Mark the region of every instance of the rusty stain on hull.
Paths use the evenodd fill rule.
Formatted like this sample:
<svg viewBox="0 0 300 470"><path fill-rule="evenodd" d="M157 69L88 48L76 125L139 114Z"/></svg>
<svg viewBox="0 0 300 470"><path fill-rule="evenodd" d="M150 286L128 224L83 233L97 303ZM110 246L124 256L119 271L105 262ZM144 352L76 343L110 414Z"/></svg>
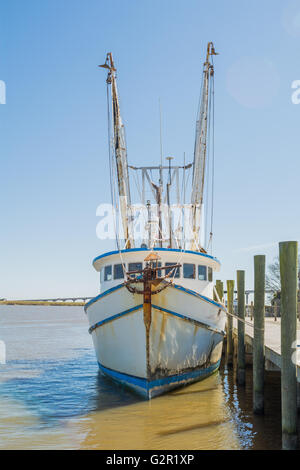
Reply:
<svg viewBox="0 0 300 470"><path fill-rule="evenodd" d="M162 318L160 334L159 343L159 347L158 345L159 350L160 350L162 342L164 342L166 338L165 334L167 319L167 315L163 315Z"/></svg>
<svg viewBox="0 0 300 470"><path fill-rule="evenodd" d="M144 303L143 307L143 311L146 337L146 359L147 375L149 378L150 372L150 336L151 316L151 303Z"/></svg>
<svg viewBox="0 0 300 470"><path fill-rule="evenodd" d="M173 319L173 315L167 312L161 310L157 307L152 306L153 310L152 315L152 319L149 342L150 340L150 348L155 347L155 354L149 348L150 357L148 360L148 365L150 362L150 368L147 369L150 374L148 376L148 380L158 380L169 376L188 373L205 368L208 368L216 363L216 358L213 353L216 346L219 342L222 342L222 336L219 332L220 339L216 339L216 335L212 330L210 333L210 342L206 356L199 356L197 360L192 359L193 365L191 365L190 361L180 364L180 370L175 368L174 365L165 360L164 351L165 343L169 341L166 336L167 326L169 319ZM191 334L195 338L200 329L210 330L210 328L204 325L195 324L195 320L191 320L187 319L188 323L192 324ZM176 351L181 347L176 342L176 338L174 337L169 340L175 340ZM193 355L192 344L190 354ZM184 318L180 319L184 322ZM184 380L182 385L185 385Z"/></svg>
<svg viewBox="0 0 300 470"><path fill-rule="evenodd" d="M188 374L192 372L204 370L211 366L213 366L217 364L215 363L210 362L208 357L208 359L205 363L200 365L196 367L189 367L181 368L180 371L177 369L173 369L163 368L159 366L156 366L155 370L148 376L149 380L152 381L159 380L160 378L164 378L170 376L179 375L183 375ZM182 380L185 382L185 379Z"/></svg>
<svg viewBox="0 0 300 470"><path fill-rule="evenodd" d="M128 291L135 296L143 295L143 321L145 329L145 353L144 371L146 380L150 382L177 375L175 387L183 386L199 379L198 375L188 378L187 376L192 372L200 372L204 379L207 375L201 371L218 365L219 359L213 352L215 345L222 342L224 332L196 319L168 310L168 298L166 290L158 287L163 279L157 277L158 269L153 260L146 263L146 267L140 270L127 272L128 279L124 284ZM179 342L181 330L188 331L189 339L194 338L191 344L185 345L186 351ZM199 331L205 330L205 345L207 341L208 350L197 349ZM159 306L152 304L152 295L159 302ZM179 318L180 325L178 330L178 319L174 321L174 316ZM139 275L132 279L132 275ZM190 325L185 327L184 323ZM153 391L158 387L154 386ZM155 352L153 349L155 342Z"/></svg>

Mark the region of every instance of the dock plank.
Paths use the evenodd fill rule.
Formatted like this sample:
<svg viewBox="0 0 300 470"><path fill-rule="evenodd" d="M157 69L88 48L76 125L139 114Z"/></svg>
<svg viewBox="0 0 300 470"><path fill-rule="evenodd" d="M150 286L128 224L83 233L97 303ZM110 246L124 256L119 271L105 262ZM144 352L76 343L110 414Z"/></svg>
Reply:
<svg viewBox="0 0 300 470"><path fill-rule="evenodd" d="M276 322L273 318L265 318L265 359L280 369L281 367L281 322L279 317ZM246 324L245 327L245 342L252 350L253 346L254 327ZM297 379L300 383L300 352L297 355ZM233 326L233 333L235 338L237 338L237 321L238 320L234 319ZM300 322L297 320L297 338L300 345ZM253 325L253 321L248 317L246 317L246 321L252 325Z"/></svg>

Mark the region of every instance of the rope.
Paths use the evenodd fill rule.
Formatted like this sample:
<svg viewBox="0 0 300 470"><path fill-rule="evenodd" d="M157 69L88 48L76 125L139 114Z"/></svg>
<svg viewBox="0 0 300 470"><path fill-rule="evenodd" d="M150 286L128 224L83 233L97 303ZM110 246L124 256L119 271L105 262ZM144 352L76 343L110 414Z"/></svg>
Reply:
<svg viewBox="0 0 300 470"><path fill-rule="evenodd" d="M138 177L135 173L134 171L133 173L134 177L134 181L140 198L141 201L142 199L142 193L140 187L139 180L138 182Z"/></svg>
<svg viewBox="0 0 300 470"><path fill-rule="evenodd" d="M213 74L212 81L212 109L213 107L212 114L212 167L212 186L211 201L212 199L211 205L212 203L211 210L211 225L210 234L211 250L211 254L213 249L212 244L213 231L214 209L214 192L215 170L215 101L214 94L215 96L214 87L214 76ZM212 63L214 67L213 59L213 55L212 57Z"/></svg>
<svg viewBox="0 0 300 470"><path fill-rule="evenodd" d="M258 328L253 326L255 325L241 318L236 315L231 313L227 310L226 313L228 315L245 324L249 326L255 330L260 331L264 331L264 328Z"/></svg>
<svg viewBox="0 0 300 470"><path fill-rule="evenodd" d="M218 301L226 310L226 315L230 316L245 324L246 325L250 326L250 327L259 331L264 331L264 329L263 329L255 327L253 326L255 325L245 320L234 314L229 312L224 303L221 301L215 286L213 286L214 293L216 296Z"/></svg>
<svg viewBox="0 0 300 470"><path fill-rule="evenodd" d="M207 153L206 157L207 161L206 172L206 179L207 183L206 190L206 203L207 207L205 215L205 236L206 252L208 249L208 243L207 241L208 237L207 230L208 224L209 202L209 193L210 171L210 156L211 152L210 148L211 132L211 88L210 83L209 81L209 86L208 107L208 113L207 134Z"/></svg>

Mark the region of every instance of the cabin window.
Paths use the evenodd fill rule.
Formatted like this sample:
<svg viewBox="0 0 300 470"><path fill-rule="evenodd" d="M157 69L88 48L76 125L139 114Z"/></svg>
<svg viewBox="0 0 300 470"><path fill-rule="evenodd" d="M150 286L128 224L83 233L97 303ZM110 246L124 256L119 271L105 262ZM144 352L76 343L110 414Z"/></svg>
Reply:
<svg viewBox="0 0 300 470"><path fill-rule="evenodd" d="M108 281L112 280L112 266L110 265L106 266L105 265L104 272L104 281Z"/></svg>
<svg viewBox="0 0 300 470"><path fill-rule="evenodd" d="M183 277L189 279L195 279L195 265L193 264L186 263L184 264L183 265Z"/></svg>
<svg viewBox="0 0 300 470"><path fill-rule="evenodd" d="M142 270L143 268L143 263L139 262L135 263L129 263L129 267L128 269L129 273L131 271L135 271ZM136 274L132 274L131 276L135 276L135 277L140 275L142 273L134 273Z"/></svg>
<svg viewBox="0 0 300 470"><path fill-rule="evenodd" d="M172 271L173 271L171 275L171 277L178 278L180 277L180 269L179 267L172 270L171 268L169 269L165 269L165 273L166 275L170 273ZM165 263L165 266L172 266L176 264L177 263L174 262L170 263Z"/></svg>
<svg viewBox="0 0 300 470"><path fill-rule="evenodd" d="M158 269L156 272L157 277L161 277L162 275L162 270L160 269ZM162 263L161 262L157 262L157 268L160 268L162 265ZM156 264L153 265L156 267Z"/></svg>
<svg viewBox="0 0 300 470"><path fill-rule="evenodd" d="M104 281L104 268L105 267L101 268L100 275L100 283L103 283Z"/></svg>
<svg viewBox="0 0 300 470"><path fill-rule="evenodd" d="M208 281L211 282L213 281L213 272L212 268L208 267Z"/></svg>
<svg viewBox="0 0 300 470"><path fill-rule="evenodd" d="M121 264L118 264L114 265L114 280L121 279L125 278L124 277L123 265Z"/></svg>
<svg viewBox="0 0 300 470"><path fill-rule="evenodd" d="M204 281L208 280L207 279L207 270L206 266L203 266L199 265L198 268L198 279Z"/></svg>
<svg viewBox="0 0 300 470"><path fill-rule="evenodd" d="M157 272L157 276L160 277L162 276L162 270L158 270ZM162 265L161 261L160 263L159 261L157 264L157 267L161 267Z"/></svg>

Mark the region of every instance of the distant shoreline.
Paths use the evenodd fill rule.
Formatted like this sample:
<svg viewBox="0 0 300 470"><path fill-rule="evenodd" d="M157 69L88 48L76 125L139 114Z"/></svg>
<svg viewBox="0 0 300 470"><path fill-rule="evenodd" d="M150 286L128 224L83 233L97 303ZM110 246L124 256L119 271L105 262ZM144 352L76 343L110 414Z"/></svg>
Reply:
<svg viewBox="0 0 300 470"><path fill-rule="evenodd" d="M81 307L85 305L85 302L67 302L56 301L58 302L50 301L31 301L21 300L23 301L15 300L6 300L4 301L0 301L0 305L33 305L54 306L81 306Z"/></svg>

